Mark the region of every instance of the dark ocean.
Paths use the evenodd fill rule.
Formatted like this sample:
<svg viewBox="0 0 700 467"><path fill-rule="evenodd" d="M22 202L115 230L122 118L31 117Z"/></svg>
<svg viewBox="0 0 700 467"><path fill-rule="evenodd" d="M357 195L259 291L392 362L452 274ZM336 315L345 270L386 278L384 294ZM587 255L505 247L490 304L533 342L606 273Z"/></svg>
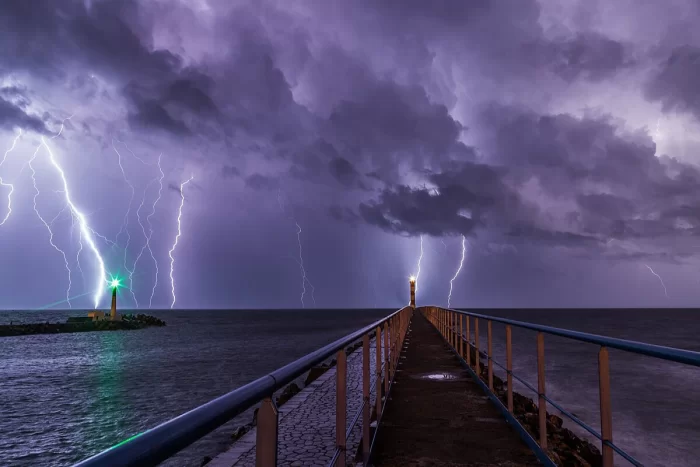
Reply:
<svg viewBox="0 0 700 467"><path fill-rule="evenodd" d="M149 313L166 320L169 326L135 331L25 336L0 338L0 466L67 466L240 386L393 311L372 309L358 310L153 311ZM615 442L647 466L696 466L700 457L700 391L700 369L665 362L612 350L610 355L614 413L613 422ZM634 340L700 351L700 313L689 310L593 310L539 311L493 311L499 316ZM596 346L569 342L562 338L545 337L547 394L595 428L599 427ZM248 413L185 450L165 465L197 467L204 456L212 456L226 448L233 427L250 421L252 414ZM536 386L535 333L513 329L514 371ZM0 312L0 323L21 322L64 321L66 317L83 315L76 311L28 311L20 312ZM494 357L504 362L503 328L494 324ZM483 325L480 337L485 346L486 329ZM515 390L532 397L523 386Z"/></svg>

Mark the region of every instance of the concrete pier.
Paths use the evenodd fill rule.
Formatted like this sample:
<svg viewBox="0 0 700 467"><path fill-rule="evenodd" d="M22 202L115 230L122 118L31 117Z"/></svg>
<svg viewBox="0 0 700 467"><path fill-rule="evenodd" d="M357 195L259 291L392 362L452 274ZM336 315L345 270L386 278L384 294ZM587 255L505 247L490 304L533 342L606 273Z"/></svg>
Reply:
<svg viewBox="0 0 700 467"><path fill-rule="evenodd" d="M533 453L508 424L463 367L437 331L420 313L416 312L401 356L395 381L382 420L372 458L372 465L402 467L435 466L532 466L541 465Z"/></svg>

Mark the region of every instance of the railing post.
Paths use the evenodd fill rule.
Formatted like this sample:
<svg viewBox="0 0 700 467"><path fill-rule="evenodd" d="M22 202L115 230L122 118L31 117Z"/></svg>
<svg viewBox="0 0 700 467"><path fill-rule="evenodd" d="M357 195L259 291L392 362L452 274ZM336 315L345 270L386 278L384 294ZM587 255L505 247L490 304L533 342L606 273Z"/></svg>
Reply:
<svg viewBox="0 0 700 467"><path fill-rule="evenodd" d="M452 347L454 347L456 351L457 349L457 313L453 311L452 314Z"/></svg>
<svg viewBox="0 0 700 467"><path fill-rule="evenodd" d="M539 420L540 442L540 447L545 450L547 449L546 411L546 402L544 398L545 394L545 374L544 351L544 335L542 332L538 332L537 337L537 359L538 381L538 398Z"/></svg>
<svg viewBox="0 0 700 467"><path fill-rule="evenodd" d="M447 340L450 347L453 347L453 323L454 317L453 312L449 311L448 312L448 327Z"/></svg>
<svg viewBox="0 0 700 467"><path fill-rule="evenodd" d="M379 325L376 329L376 335L375 339L376 349L376 408L376 413L377 423L379 420L381 415L382 399L382 343L381 328Z"/></svg>
<svg viewBox="0 0 700 467"><path fill-rule="evenodd" d="M478 322L479 324L478 318L475 318L475 355L475 371L478 377L480 377L480 364L479 343L479 329Z"/></svg>
<svg viewBox="0 0 700 467"><path fill-rule="evenodd" d="M457 349L457 314L453 310L452 315L452 346L456 351Z"/></svg>
<svg viewBox="0 0 700 467"><path fill-rule="evenodd" d="M384 359L385 363L384 368L384 387L385 391L384 392L386 398L388 396L389 380L390 379L389 372L389 325L388 319L384 324Z"/></svg>
<svg viewBox="0 0 700 467"><path fill-rule="evenodd" d="M599 382L600 410L601 428L603 463L603 467L613 467L613 449L608 443L612 443L613 439L611 403L610 381L608 352L606 347L601 347L599 353L598 359L599 367Z"/></svg>
<svg viewBox="0 0 700 467"><path fill-rule="evenodd" d="M470 339L471 341L470 322L470 316L466 315L466 360L468 367L471 367L471 346Z"/></svg>
<svg viewBox="0 0 700 467"><path fill-rule="evenodd" d="M345 349L341 349L337 354L336 377L336 443L337 449L341 452L336 465L338 467L346 467L346 406L347 402L346 397L347 360Z"/></svg>
<svg viewBox="0 0 700 467"><path fill-rule="evenodd" d="M445 323L446 313L444 310L441 310L441 334L444 338L445 334L445 331L446 327Z"/></svg>
<svg viewBox="0 0 700 467"><path fill-rule="evenodd" d="M398 326L396 317L393 317L390 325L391 341L391 349L390 353L392 362L391 363L391 378L394 379L397 363L397 330Z"/></svg>
<svg viewBox="0 0 700 467"><path fill-rule="evenodd" d="M461 313L459 316L459 354L463 359L464 355L464 351L463 328L463 316Z"/></svg>
<svg viewBox="0 0 700 467"><path fill-rule="evenodd" d="M492 324L491 320L487 320L487 348L488 358L487 356L488 364L488 384L489 388L493 393L493 368L492 345Z"/></svg>
<svg viewBox="0 0 700 467"><path fill-rule="evenodd" d="M256 467L277 467L278 410L274 400L270 397L266 397L262 402L257 414L256 453L256 458L255 463Z"/></svg>
<svg viewBox="0 0 700 467"><path fill-rule="evenodd" d="M506 357L507 379L507 397L508 411L512 414L514 410L513 406L512 369L512 357L511 326L506 324Z"/></svg>
<svg viewBox="0 0 700 467"><path fill-rule="evenodd" d="M451 313L450 311L446 311L446 326L445 339L448 344L450 344L450 327Z"/></svg>
<svg viewBox="0 0 700 467"><path fill-rule="evenodd" d="M370 355L369 336L367 333L363 339L363 404L362 423L363 439L362 443L363 449L363 459L366 464L369 460L369 449L370 427Z"/></svg>
<svg viewBox="0 0 700 467"><path fill-rule="evenodd" d="M442 334L444 338L446 331L446 314L447 314L445 310L442 310Z"/></svg>

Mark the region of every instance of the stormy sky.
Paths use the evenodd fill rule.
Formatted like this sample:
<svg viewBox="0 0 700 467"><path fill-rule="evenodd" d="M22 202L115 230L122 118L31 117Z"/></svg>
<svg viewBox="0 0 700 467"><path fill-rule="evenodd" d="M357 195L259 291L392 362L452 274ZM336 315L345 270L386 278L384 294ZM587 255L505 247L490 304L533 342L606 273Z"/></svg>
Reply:
<svg viewBox="0 0 700 467"><path fill-rule="evenodd" d="M696 26L700 8L694 0L473 0L302 0L298 1L166 0L3 0L0 6L0 155L0 208L1 308L38 308L47 306L93 308L102 271L126 279L120 298L123 307L166 308L172 306L171 255L177 308L275 308L306 307L399 307L408 302L408 276L416 274L422 235L423 255L418 285L418 303L444 305L461 256L462 235L466 246L465 265L453 283L452 305L482 307L696 306L700 301L700 32ZM174 251L180 206L181 233Z"/></svg>

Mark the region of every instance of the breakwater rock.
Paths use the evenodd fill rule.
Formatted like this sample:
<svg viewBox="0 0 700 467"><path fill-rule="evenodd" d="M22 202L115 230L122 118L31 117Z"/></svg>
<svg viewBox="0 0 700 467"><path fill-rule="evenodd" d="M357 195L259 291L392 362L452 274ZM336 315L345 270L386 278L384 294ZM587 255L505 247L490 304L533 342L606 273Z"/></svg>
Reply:
<svg viewBox="0 0 700 467"><path fill-rule="evenodd" d="M142 314L136 315L123 315L121 320L117 321L104 320L94 321L87 319L72 319L64 323L39 323L17 324L12 323L4 325L0 325L0 337L40 334L49 334L83 332L127 330L141 329L153 326L166 326L165 322L155 317Z"/></svg>

